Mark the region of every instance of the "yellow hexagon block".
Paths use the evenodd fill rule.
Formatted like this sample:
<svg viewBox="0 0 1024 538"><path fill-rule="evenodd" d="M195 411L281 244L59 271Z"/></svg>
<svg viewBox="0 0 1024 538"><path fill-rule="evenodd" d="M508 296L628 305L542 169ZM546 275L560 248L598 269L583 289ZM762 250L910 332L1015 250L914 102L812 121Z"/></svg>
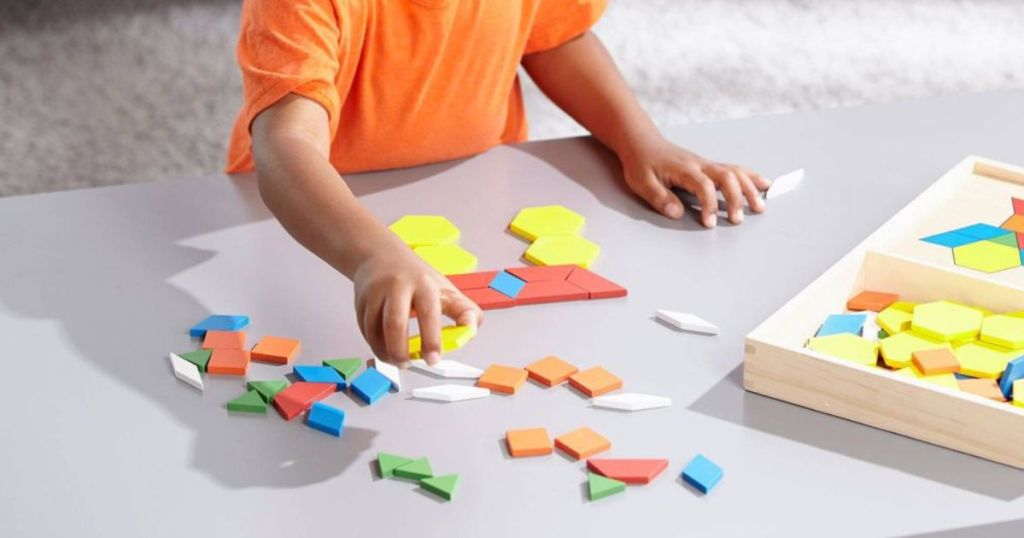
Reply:
<svg viewBox="0 0 1024 538"><path fill-rule="evenodd" d="M534 241L523 256L529 261L538 265L560 265L575 264L587 269L594 262L600 252L599 246L578 235L563 235L559 236L543 236Z"/></svg>
<svg viewBox="0 0 1024 538"><path fill-rule="evenodd" d="M891 304L889 308L891 308L905 312L912 313L914 309L917 305L915 303L904 301L898 301Z"/></svg>
<svg viewBox="0 0 1024 538"><path fill-rule="evenodd" d="M879 345L883 360L888 367L895 369L900 369L911 365L913 352L939 348L950 348L949 344L930 339L913 331L905 331L888 337L880 341Z"/></svg>
<svg viewBox="0 0 1024 538"><path fill-rule="evenodd" d="M476 335L476 328L472 326L447 326L442 328L441 332L442 346L442 352L447 353L458 349L462 347ZM420 334L410 338L408 344L410 358L415 359L421 358L422 346L422 340Z"/></svg>
<svg viewBox="0 0 1024 538"><path fill-rule="evenodd" d="M940 301L918 305L914 310L912 321L912 330L928 338L945 342L961 341L976 338L979 333L984 315L980 310L946 301Z"/></svg>
<svg viewBox="0 0 1024 538"><path fill-rule="evenodd" d="M896 371L895 375L904 377L908 377L947 388L955 391L959 391L959 384L954 374L950 373L927 376L923 374L914 367L910 366Z"/></svg>
<svg viewBox="0 0 1024 538"><path fill-rule="evenodd" d="M980 339L986 342L1001 346L1006 348L1019 350L1024 348L1024 318L1005 315L994 315L986 318L983 321L980 333Z"/></svg>
<svg viewBox="0 0 1024 538"><path fill-rule="evenodd" d="M849 360L867 366L875 366L877 362L879 344L875 342L850 333L841 333L820 337L811 338L806 346L810 349L829 356Z"/></svg>
<svg viewBox="0 0 1024 538"><path fill-rule="evenodd" d="M415 248L413 252L443 275L452 275L473 272L477 267L477 257L457 245L438 245L436 246L426 246Z"/></svg>
<svg viewBox="0 0 1024 538"><path fill-rule="evenodd" d="M956 265L988 273L997 272L1021 266L1021 258L1020 251L1014 246L990 240L986 241L979 241L953 248L954 261Z"/></svg>
<svg viewBox="0 0 1024 538"><path fill-rule="evenodd" d="M893 304L877 314L876 319L877 325L890 335L894 335L910 329L912 318L912 309L909 311L898 308Z"/></svg>
<svg viewBox="0 0 1024 538"><path fill-rule="evenodd" d="M585 217L563 206L557 205L524 208L516 215L508 227L512 232L528 240L533 241L541 237L556 235L569 235L578 234L582 229L585 223Z"/></svg>
<svg viewBox="0 0 1024 538"><path fill-rule="evenodd" d="M1013 382L1012 386L1013 394L1012 404L1015 406L1024 408L1024 379L1020 379Z"/></svg>
<svg viewBox="0 0 1024 538"><path fill-rule="evenodd" d="M975 341L955 348L954 352L961 365L960 373L973 377L994 379L999 377L1005 369L1009 361L1017 357L1021 352L979 341Z"/></svg>
<svg viewBox="0 0 1024 538"><path fill-rule="evenodd" d="M409 246L413 248L425 246L448 245L456 244L460 237L460 231L453 223L443 216L423 215L405 215L388 227Z"/></svg>

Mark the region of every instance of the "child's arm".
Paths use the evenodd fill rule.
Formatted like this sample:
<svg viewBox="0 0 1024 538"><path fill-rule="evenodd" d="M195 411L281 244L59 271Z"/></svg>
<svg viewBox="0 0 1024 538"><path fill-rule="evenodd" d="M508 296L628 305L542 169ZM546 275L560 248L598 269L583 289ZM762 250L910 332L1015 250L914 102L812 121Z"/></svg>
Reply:
<svg viewBox="0 0 1024 538"><path fill-rule="evenodd" d="M768 187L769 182L755 172L743 167L710 161L675 145L664 139L627 86L609 54L595 35L588 32L577 38L552 49L524 56L522 63L531 77L549 98L587 129L619 157L628 186L655 209L670 218L679 219L684 213L683 203L670 191L670 187L680 187L697 195L703 207L702 223L708 227L716 226L717 188L722 190L725 196L729 218L735 224L743 221L743 197L754 212L764 210L764 203L757 191Z"/></svg>
<svg viewBox="0 0 1024 538"><path fill-rule="evenodd" d="M327 112L314 101L295 95L289 95L257 116L252 125L253 152L260 193L267 206L295 239L330 265L354 281L356 313L361 331L377 357L402 364L408 360L408 326L411 307L415 309L422 338L423 357L431 364L440 358L441 314L447 315L461 325L478 325L483 316L480 309L423 261L361 205L329 161L330 139Z"/></svg>

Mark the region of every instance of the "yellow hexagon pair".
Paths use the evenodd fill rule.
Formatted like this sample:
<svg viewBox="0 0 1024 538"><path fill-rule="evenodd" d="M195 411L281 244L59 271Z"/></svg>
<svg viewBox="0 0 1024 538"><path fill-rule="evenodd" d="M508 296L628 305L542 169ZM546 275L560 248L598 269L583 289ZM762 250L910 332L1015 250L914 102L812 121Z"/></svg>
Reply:
<svg viewBox="0 0 1024 538"><path fill-rule="evenodd" d="M960 342L977 338L985 315L981 310L947 301L938 301L919 305L914 309L911 326L912 330L925 337L944 342Z"/></svg>
<svg viewBox="0 0 1024 538"><path fill-rule="evenodd" d="M546 266L575 264L587 269L595 261L601 251L599 246L578 235L542 236L532 243L523 256L532 263Z"/></svg>
<svg viewBox="0 0 1024 538"><path fill-rule="evenodd" d="M442 352L447 353L459 349L469 341L476 335L476 328L472 326L448 326L441 329ZM410 358L415 359L421 358L422 346L422 340L420 334L410 338L408 344Z"/></svg>
<svg viewBox="0 0 1024 538"><path fill-rule="evenodd" d="M530 207L520 210L509 225L510 231L532 242L541 237L556 235L574 235L579 234L585 223L585 217L561 205L549 205L545 206Z"/></svg>
<svg viewBox="0 0 1024 538"><path fill-rule="evenodd" d="M460 231L453 223L443 216L429 215L406 215L394 222L389 228L411 248L441 245L452 245L457 244L460 238Z"/></svg>

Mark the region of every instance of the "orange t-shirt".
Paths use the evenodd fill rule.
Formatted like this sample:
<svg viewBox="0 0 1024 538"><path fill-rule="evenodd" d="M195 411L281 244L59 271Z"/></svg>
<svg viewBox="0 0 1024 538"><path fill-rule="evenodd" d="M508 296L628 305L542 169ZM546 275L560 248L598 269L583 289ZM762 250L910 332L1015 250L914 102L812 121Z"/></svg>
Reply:
<svg viewBox="0 0 1024 538"><path fill-rule="evenodd" d="M587 31L605 10L607 0L245 0L237 55L243 76L244 102L231 135L226 172L231 173L253 170L250 129L255 116L291 92L319 102L328 112L331 137L330 162L342 173L410 166L476 154L499 144L526 140L527 126L517 74L523 55L555 47Z"/></svg>

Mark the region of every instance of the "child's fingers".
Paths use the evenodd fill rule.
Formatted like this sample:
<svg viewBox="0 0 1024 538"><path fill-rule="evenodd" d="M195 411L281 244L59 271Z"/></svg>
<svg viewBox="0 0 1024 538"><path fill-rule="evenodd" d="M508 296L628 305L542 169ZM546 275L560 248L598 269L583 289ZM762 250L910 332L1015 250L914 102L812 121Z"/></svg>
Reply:
<svg viewBox="0 0 1024 538"><path fill-rule="evenodd" d="M751 179L756 188L761 191L767 190L771 186L771 181L754 171L750 169L741 167L742 173Z"/></svg>
<svg viewBox="0 0 1024 538"><path fill-rule="evenodd" d="M408 325L412 296L410 291L402 289L394 293L385 300L382 312L382 333L388 360L395 363L401 367L406 367L409 359L408 348Z"/></svg>
<svg viewBox="0 0 1024 538"><path fill-rule="evenodd" d="M682 217L685 211L681 202L669 189L663 182L659 181L652 171L647 171L645 176L632 183L631 187L635 194L643 199L656 211L671 219L678 219Z"/></svg>
<svg viewBox="0 0 1024 538"><path fill-rule="evenodd" d="M743 220L743 195L738 177L730 169L716 165L710 165L705 167L705 171L709 177L715 179L718 186L725 198L727 211L729 219L733 224L740 224Z"/></svg>
<svg viewBox="0 0 1024 538"><path fill-rule="evenodd" d="M444 315L454 320L457 325L478 327L482 324L483 313L479 306L459 291L454 290L450 293L445 295L445 297L442 301L442 308Z"/></svg>
<svg viewBox="0 0 1024 538"><path fill-rule="evenodd" d="M716 188L714 182L702 171L695 166L694 169L688 171L682 187L686 188L696 195L701 204L702 222L705 227L712 228L716 226L717 222L718 201Z"/></svg>
<svg viewBox="0 0 1024 538"><path fill-rule="evenodd" d="M432 286L422 286L414 293L413 300L414 307L417 313L417 318L421 339L421 356L429 364L434 364L441 359L441 303L439 290Z"/></svg>
<svg viewBox="0 0 1024 538"><path fill-rule="evenodd" d="M742 191L747 199L748 204L752 211L759 213L763 211L765 207L765 203L755 183L745 172L742 168L733 169L738 177Z"/></svg>
<svg viewBox="0 0 1024 538"><path fill-rule="evenodd" d="M362 305L360 311L360 324L364 337L371 348L375 356L382 357L387 357L388 353L383 337L381 321L381 314L383 306L383 300L375 297L370 297L365 300Z"/></svg>

